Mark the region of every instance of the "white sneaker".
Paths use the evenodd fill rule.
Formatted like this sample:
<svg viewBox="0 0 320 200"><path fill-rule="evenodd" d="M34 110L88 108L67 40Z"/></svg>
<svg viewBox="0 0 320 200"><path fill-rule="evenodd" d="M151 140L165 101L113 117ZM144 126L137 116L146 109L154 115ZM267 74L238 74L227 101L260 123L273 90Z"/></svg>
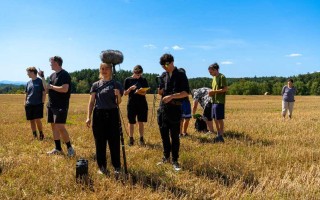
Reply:
<svg viewBox="0 0 320 200"><path fill-rule="evenodd" d="M209 131L204 134L209 135L214 134L214 132L213 132Z"/></svg>
<svg viewBox="0 0 320 200"><path fill-rule="evenodd" d="M53 150L47 152L48 155L62 155L63 154L62 150L53 149Z"/></svg>
<svg viewBox="0 0 320 200"><path fill-rule="evenodd" d="M70 157L73 157L75 154L75 152L73 148L71 147L69 147L67 151L68 151L67 155Z"/></svg>
<svg viewBox="0 0 320 200"><path fill-rule="evenodd" d="M173 161L173 166L174 170L179 171L181 170L180 164L176 161L174 163Z"/></svg>

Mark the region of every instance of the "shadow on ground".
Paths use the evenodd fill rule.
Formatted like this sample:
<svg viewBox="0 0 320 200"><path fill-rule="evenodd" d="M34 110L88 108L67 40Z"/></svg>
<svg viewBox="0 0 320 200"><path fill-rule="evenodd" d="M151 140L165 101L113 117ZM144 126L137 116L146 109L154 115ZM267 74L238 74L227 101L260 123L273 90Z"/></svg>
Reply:
<svg viewBox="0 0 320 200"><path fill-rule="evenodd" d="M250 136L242 132L232 131L226 131L224 135L226 137L224 138L234 139L240 141L242 141L250 145L270 146L275 144L273 143L275 142L265 139L254 139Z"/></svg>

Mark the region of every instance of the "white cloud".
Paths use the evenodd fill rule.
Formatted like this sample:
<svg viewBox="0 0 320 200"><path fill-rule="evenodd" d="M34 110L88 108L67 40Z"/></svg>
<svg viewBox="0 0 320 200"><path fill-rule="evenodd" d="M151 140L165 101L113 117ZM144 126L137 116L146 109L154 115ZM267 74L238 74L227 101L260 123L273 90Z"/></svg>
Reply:
<svg viewBox="0 0 320 200"><path fill-rule="evenodd" d="M226 65L232 65L234 63L231 61L222 61L221 64Z"/></svg>
<svg viewBox="0 0 320 200"><path fill-rule="evenodd" d="M142 47L146 48L151 49L156 49L157 47L155 45L151 44L147 44Z"/></svg>
<svg viewBox="0 0 320 200"><path fill-rule="evenodd" d="M303 55L298 53L297 53L293 53L286 56L291 57L298 57Z"/></svg>
<svg viewBox="0 0 320 200"><path fill-rule="evenodd" d="M166 46L162 49L167 50L170 48Z"/></svg>
<svg viewBox="0 0 320 200"><path fill-rule="evenodd" d="M301 65L303 63L297 62L296 65Z"/></svg>
<svg viewBox="0 0 320 200"><path fill-rule="evenodd" d="M171 48L174 50L183 50L184 48L177 46L179 45L175 45Z"/></svg>

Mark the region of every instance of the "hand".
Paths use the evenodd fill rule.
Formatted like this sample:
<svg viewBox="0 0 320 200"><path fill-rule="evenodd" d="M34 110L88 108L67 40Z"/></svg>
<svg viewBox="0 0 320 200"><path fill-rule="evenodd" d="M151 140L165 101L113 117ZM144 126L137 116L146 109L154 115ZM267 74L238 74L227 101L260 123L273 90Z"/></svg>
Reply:
<svg viewBox="0 0 320 200"><path fill-rule="evenodd" d="M40 68L37 69L39 69L38 74L41 78L44 78L44 71L40 70Z"/></svg>
<svg viewBox="0 0 320 200"><path fill-rule="evenodd" d="M120 91L118 89L114 89L114 93L116 96L120 95Z"/></svg>
<svg viewBox="0 0 320 200"><path fill-rule="evenodd" d="M86 123L87 127L90 128L91 123L91 119L89 118L87 118Z"/></svg>
<svg viewBox="0 0 320 200"><path fill-rule="evenodd" d="M174 98L172 97L174 96L171 95L163 97L162 101L165 103L171 102L170 101Z"/></svg>
<svg viewBox="0 0 320 200"><path fill-rule="evenodd" d="M130 88L130 90L134 90L138 87L136 85L132 85Z"/></svg>
<svg viewBox="0 0 320 200"><path fill-rule="evenodd" d="M52 85L48 83L47 85L47 89L52 89Z"/></svg>
<svg viewBox="0 0 320 200"><path fill-rule="evenodd" d="M158 88L158 93L159 95L163 95L163 89Z"/></svg>

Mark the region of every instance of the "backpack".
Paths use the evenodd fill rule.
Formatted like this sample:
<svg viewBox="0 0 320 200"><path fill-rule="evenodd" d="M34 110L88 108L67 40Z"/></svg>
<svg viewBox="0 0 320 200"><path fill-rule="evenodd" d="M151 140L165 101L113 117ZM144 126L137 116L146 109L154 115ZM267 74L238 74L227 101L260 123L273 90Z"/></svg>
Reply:
<svg viewBox="0 0 320 200"><path fill-rule="evenodd" d="M198 117L197 119L196 117L195 128L197 132L205 132L209 131L207 129L207 125L203 118L202 117Z"/></svg>

